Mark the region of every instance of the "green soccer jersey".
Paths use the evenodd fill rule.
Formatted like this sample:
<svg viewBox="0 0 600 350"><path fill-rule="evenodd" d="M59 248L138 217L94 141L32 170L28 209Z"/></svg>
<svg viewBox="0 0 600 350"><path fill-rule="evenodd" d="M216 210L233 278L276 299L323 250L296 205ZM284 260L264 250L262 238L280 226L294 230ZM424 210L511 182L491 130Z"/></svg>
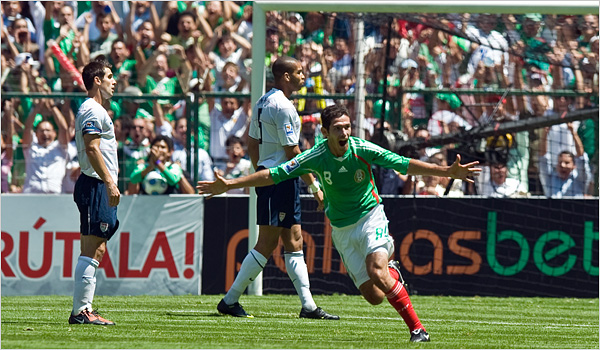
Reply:
<svg viewBox="0 0 600 350"><path fill-rule="evenodd" d="M381 202L374 180L372 170L373 164L396 170L403 174L407 173L410 158L403 157L367 141L350 136L348 151L341 157L335 157L330 151L326 139L287 162L276 167L270 168L270 174L276 184L282 181L309 173L316 173L320 180L325 196L325 212L334 227L344 227L355 223Z"/></svg>

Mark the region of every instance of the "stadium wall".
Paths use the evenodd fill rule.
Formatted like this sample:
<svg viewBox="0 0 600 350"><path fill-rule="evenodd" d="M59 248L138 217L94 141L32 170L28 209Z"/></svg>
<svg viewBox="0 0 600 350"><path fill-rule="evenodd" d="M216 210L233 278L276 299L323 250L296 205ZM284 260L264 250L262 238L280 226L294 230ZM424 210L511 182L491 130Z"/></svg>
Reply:
<svg viewBox="0 0 600 350"><path fill-rule="evenodd" d="M598 297L598 199L521 199L384 197L384 204L396 244L395 259L400 260L411 293L429 295L533 296L558 297ZM231 284L247 252L248 196L218 197L205 202L197 196L171 196L124 196L119 206L120 230L108 244L108 258L103 261L97 275L99 295L140 295L217 294L225 292ZM2 295L71 295L72 277L78 253L79 223L77 211L70 195L2 195L2 230L1 277ZM322 212L316 211L316 203L309 195L302 198L305 254L311 278L311 288L315 294L358 294L331 243L331 232ZM280 246L265 268L263 286L265 293L296 293L286 273Z"/></svg>

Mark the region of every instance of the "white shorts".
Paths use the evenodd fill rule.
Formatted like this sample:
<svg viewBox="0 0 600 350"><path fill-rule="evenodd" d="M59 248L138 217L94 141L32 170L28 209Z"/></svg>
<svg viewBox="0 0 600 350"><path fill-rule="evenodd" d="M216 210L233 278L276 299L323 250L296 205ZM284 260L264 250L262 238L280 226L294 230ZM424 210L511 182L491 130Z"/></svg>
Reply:
<svg viewBox="0 0 600 350"><path fill-rule="evenodd" d="M383 205L378 205L356 223L352 225L339 228L332 226L332 237L333 243L340 255L348 273L358 288L370 279L367 273L366 266L366 257L376 251L382 251L387 252L388 258L391 257L394 251L394 242L388 231L388 221L384 211Z"/></svg>

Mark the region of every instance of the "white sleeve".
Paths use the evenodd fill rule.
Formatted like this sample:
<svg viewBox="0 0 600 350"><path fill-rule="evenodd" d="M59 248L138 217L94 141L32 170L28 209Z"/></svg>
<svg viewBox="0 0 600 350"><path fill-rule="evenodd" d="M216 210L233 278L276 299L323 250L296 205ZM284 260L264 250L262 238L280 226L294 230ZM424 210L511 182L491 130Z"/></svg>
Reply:
<svg viewBox="0 0 600 350"><path fill-rule="evenodd" d="M102 134L102 124L99 117L104 111L103 107L99 106L93 106L83 111L81 121L80 119L82 133L83 135L88 134Z"/></svg>
<svg viewBox="0 0 600 350"><path fill-rule="evenodd" d="M294 120L299 118L297 111L293 108L287 108L279 110L279 114L275 120L278 134L280 142L282 146L290 146L297 145L299 141L299 130L294 130Z"/></svg>

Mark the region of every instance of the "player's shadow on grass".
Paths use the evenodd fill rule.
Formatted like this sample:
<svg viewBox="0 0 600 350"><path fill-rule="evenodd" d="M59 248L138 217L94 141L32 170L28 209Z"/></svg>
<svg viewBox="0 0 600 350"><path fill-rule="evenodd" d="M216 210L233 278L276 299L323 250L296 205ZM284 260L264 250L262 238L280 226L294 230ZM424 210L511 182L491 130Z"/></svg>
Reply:
<svg viewBox="0 0 600 350"><path fill-rule="evenodd" d="M177 312L165 312L164 314L165 316L178 317L184 317L188 318L193 317L197 318L202 317L222 317L224 316L217 312L207 312L197 313Z"/></svg>

